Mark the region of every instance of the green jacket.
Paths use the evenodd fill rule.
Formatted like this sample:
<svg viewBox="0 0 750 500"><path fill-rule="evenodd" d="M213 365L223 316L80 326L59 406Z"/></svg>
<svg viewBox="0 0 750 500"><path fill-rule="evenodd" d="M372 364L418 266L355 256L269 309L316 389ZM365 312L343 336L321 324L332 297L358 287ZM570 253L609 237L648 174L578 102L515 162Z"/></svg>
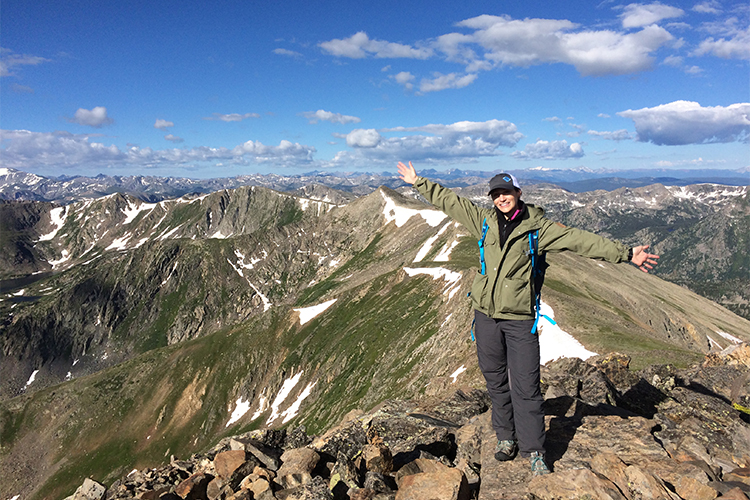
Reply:
<svg viewBox="0 0 750 500"><path fill-rule="evenodd" d="M535 303L528 233L538 230L538 253L570 251L585 257L616 263L628 260L629 247L583 230L563 226L544 217L544 209L529 204L522 220L510 235L504 247L499 246L500 237L497 210L478 207L467 199L459 197L449 189L420 176L414 186L429 202L468 229L477 240L481 239L483 220L487 221L489 228L485 238L486 275L477 273L471 291L472 306L491 318L518 320L535 319Z"/></svg>

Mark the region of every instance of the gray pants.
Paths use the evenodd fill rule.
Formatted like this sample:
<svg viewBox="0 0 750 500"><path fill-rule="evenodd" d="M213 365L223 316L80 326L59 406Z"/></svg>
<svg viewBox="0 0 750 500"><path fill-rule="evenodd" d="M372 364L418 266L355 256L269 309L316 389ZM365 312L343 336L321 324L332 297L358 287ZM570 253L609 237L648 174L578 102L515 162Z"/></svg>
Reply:
<svg viewBox="0 0 750 500"><path fill-rule="evenodd" d="M517 439L520 453L524 456L536 451L544 454L545 429L540 382L540 352L538 335L530 333L534 320L507 320L493 319L475 310L475 335L479 367L485 378L487 387L492 403L492 425L498 440Z"/></svg>

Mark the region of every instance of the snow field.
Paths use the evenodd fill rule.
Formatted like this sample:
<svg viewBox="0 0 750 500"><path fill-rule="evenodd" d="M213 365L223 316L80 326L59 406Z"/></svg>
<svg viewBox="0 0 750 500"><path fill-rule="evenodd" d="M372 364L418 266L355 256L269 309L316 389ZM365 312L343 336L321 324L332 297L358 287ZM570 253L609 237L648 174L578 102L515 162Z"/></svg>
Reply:
<svg viewBox="0 0 750 500"><path fill-rule="evenodd" d="M429 209L420 210L407 208L399 206L390 198L381 191L381 193L386 203L383 212L387 224L394 220L397 227L401 227L412 217L418 215L422 217L431 227L435 227L441 223L447 216L446 214L437 210Z"/></svg>

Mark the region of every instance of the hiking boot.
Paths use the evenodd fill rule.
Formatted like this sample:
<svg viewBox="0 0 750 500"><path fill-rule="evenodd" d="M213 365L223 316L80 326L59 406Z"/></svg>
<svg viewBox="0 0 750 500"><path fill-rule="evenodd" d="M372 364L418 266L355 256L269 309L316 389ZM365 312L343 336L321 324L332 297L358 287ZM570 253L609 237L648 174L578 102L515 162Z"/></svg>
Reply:
<svg viewBox="0 0 750 500"><path fill-rule="evenodd" d="M545 475L550 473L549 469L542 454L538 452L532 452L530 455L530 461L532 474L535 476Z"/></svg>
<svg viewBox="0 0 750 500"><path fill-rule="evenodd" d="M513 459L516 455L518 451L518 447L515 440L500 440L497 444L495 450L495 459L499 461L508 461Z"/></svg>

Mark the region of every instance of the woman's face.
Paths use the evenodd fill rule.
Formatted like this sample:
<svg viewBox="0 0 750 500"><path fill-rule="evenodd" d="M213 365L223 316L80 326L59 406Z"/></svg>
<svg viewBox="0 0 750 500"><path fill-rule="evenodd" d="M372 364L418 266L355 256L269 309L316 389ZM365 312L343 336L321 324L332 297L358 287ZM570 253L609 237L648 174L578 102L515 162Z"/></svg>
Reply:
<svg viewBox="0 0 750 500"><path fill-rule="evenodd" d="M504 215L511 216L517 208L521 194L521 190L513 189L504 189L502 188L493 190L490 194L494 204Z"/></svg>

